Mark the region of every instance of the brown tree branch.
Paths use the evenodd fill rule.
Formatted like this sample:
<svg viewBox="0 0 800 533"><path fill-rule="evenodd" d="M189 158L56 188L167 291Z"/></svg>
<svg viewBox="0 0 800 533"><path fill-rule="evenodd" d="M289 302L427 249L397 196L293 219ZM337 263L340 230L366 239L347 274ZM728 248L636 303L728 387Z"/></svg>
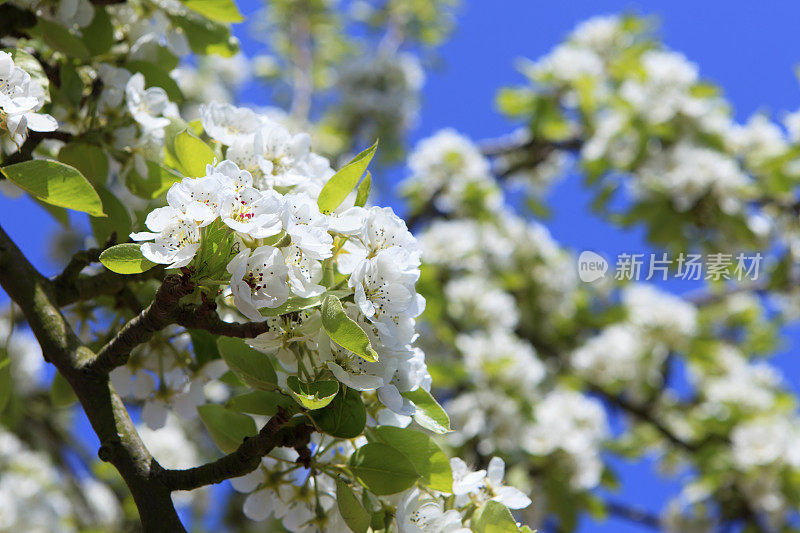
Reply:
<svg viewBox="0 0 800 533"><path fill-rule="evenodd" d="M86 371L86 362L95 359L92 351L82 344L59 309L52 282L40 274L30 263L1 227L0 230L0 284L21 310L40 345L45 359L54 364L72 387L101 443L100 458L113 464L127 484L137 506L144 532L178 532L185 531L174 508L168 488L150 474L162 470L142 443L122 401L111 386L107 375Z"/></svg>
<svg viewBox="0 0 800 533"><path fill-rule="evenodd" d="M270 329L267 322L230 323L222 321L215 309L213 302L202 305L185 304L176 309L176 323L188 329L202 329L216 335L243 338L254 338Z"/></svg>
<svg viewBox="0 0 800 533"><path fill-rule="evenodd" d="M154 279L164 279L164 266L158 266L139 274L124 275L115 273L109 270L104 270L94 275L79 275L73 280L55 278L53 281L56 294L57 304L61 307L103 296L113 296L124 290L129 284Z"/></svg>
<svg viewBox="0 0 800 533"><path fill-rule="evenodd" d="M194 291L194 284L190 279L189 271L181 275L173 274L167 275L158 290L152 303L143 311L124 326L116 336L99 351L96 358L87 366L87 370L104 374L126 363L131 352L135 347L148 341L154 333L174 322L174 313L180 299Z"/></svg>
<svg viewBox="0 0 800 533"><path fill-rule="evenodd" d="M291 418L291 413L280 407L278 413L269 420L256 436L245 439L237 450L213 462L197 467L185 470L162 470L157 477L171 490L191 490L204 486L219 483L225 480L245 475L255 470L263 457L276 447L289 447L305 449L314 430L310 425L299 425L291 427L284 427Z"/></svg>

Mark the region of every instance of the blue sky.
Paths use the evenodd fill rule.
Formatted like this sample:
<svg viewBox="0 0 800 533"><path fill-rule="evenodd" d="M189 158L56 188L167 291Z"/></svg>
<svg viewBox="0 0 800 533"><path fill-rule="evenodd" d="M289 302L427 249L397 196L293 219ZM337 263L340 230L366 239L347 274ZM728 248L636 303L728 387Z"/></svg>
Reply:
<svg viewBox="0 0 800 533"><path fill-rule="evenodd" d="M514 67L516 57L538 58L560 41L577 22L594 15L627 11L660 17L660 36L672 48L699 64L702 76L721 85L733 105L737 119L743 120L756 111L795 110L800 104L800 89L793 70L800 61L797 34L800 4L791 1L737 2L712 0L626 1L571 0L567 2L543 2L531 0L466 0L460 11L456 33L439 51L443 65L427 75L419 127L410 135L413 142L444 127L453 127L478 140L510 132L510 126L493 108L494 93L499 87L522 82ZM558 241L577 250L587 248L611 254L621 250L645 251L639 231L622 233L596 221L588 213L588 196L574 179L566 179L551 195L555 216L546 223ZM59 266L47 263L45 249L46 237L57 226L47 214L27 198L10 199L0 195L0 223L38 267L49 275L57 272ZM623 490L613 498L633 502L656 512L679 485L659 480L650 466L629 465L622 461L614 461L623 480ZM610 520L602 524L584 523L580 531L624 533L649 530ZM794 387L800 368L790 347L776 360ZM241 25L237 30L249 53L258 50ZM240 2L244 14L250 14L260 5L256 0ZM787 332L795 345L800 336L795 332ZM244 99L259 101L256 93L247 93ZM0 302L6 299L0 290ZM390 175L401 176L397 170Z"/></svg>

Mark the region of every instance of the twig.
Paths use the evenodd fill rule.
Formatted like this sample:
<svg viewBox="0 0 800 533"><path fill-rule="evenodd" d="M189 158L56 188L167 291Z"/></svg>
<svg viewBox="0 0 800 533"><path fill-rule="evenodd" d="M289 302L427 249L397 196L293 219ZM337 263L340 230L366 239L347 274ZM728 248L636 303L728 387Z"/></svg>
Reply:
<svg viewBox="0 0 800 533"><path fill-rule="evenodd" d="M215 309L215 305L212 301L203 305L186 304L181 306L177 309L175 323L189 329L202 329L216 335L243 338L253 338L270 330L267 321L240 323L230 323L222 321Z"/></svg>

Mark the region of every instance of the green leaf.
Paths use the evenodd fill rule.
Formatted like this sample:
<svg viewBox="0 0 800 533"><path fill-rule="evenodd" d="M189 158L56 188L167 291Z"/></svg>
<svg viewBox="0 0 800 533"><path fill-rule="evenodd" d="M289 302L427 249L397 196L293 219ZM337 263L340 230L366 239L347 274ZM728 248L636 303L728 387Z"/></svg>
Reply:
<svg viewBox="0 0 800 533"><path fill-rule="evenodd" d="M520 531L517 524L508 508L499 502L489 501L481 508L476 512L471 521L471 529L476 533L519 533Z"/></svg>
<svg viewBox="0 0 800 533"><path fill-rule="evenodd" d="M109 16L106 10L103 6L99 5L95 7L95 14L90 25L82 29L83 38L83 42L92 56L97 56L106 53L111 47L114 41L114 30Z"/></svg>
<svg viewBox="0 0 800 533"><path fill-rule="evenodd" d="M211 20L219 22L227 22L236 23L245 21L243 16L242 16L233 0L182 0L185 6L194 11L201 14Z"/></svg>
<svg viewBox="0 0 800 533"><path fill-rule="evenodd" d="M89 59L90 55L89 51L86 46L77 35L73 34L66 28L54 22L39 17L38 22L38 32L47 45L54 49L63 53L69 58L83 60Z"/></svg>
<svg viewBox="0 0 800 533"><path fill-rule="evenodd" d="M189 333L197 367L200 368L207 363L220 358L219 351L217 345L217 337L207 331L198 329L190 329Z"/></svg>
<svg viewBox="0 0 800 533"><path fill-rule="evenodd" d="M311 383L305 383L295 376L289 376L287 380L287 386L292 397L302 406L307 409L312 410L320 409L331 403L336 396L339 389L339 381L327 380L316 381Z"/></svg>
<svg viewBox="0 0 800 533"><path fill-rule="evenodd" d="M339 478L336 479L337 497L337 503L339 511L342 517L350 530L354 533L366 533L370 526L371 522L370 514L366 510L360 502L349 485Z"/></svg>
<svg viewBox="0 0 800 533"><path fill-rule="evenodd" d="M100 198L92 186L76 168L53 160L32 160L4 167L0 171L12 182L43 202L73 210L86 212L93 216L105 216Z"/></svg>
<svg viewBox="0 0 800 533"><path fill-rule="evenodd" d="M51 403L54 407L59 408L67 407L73 404L78 400L72 388L60 372L56 372L50 390L50 397Z"/></svg>
<svg viewBox="0 0 800 533"><path fill-rule="evenodd" d="M358 183L361 177L366 170L377 149L378 140L369 148L360 153L346 165L331 177L323 187L318 199L318 206L321 212L326 213L331 213L340 205Z"/></svg>
<svg viewBox="0 0 800 533"><path fill-rule="evenodd" d="M287 396L276 391L262 391L258 390L242 394L234 397L229 400L227 406L235 411L243 413L265 416L274 416L278 411L278 406L291 411L295 406L293 400Z"/></svg>
<svg viewBox="0 0 800 533"><path fill-rule="evenodd" d="M262 390L275 390L277 379L275 371L267 355L257 351L245 343L242 339L227 337L220 337L217 341L217 346L220 354L231 370L246 384L254 388Z"/></svg>
<svg viewBox="0 0 800 533"><path fill-rule="evenodd" d="M113 246L103 251L99 258L100 262L110 270L120 274L134 274L143 272L155 266L155 263L148 260L142 255L139 244L131 243L127 243Z"/></svg>
<svg viewBox="0 0 800 533"><path fill-rule="evenodd" d="M442 434L450 432L450 421L448 415L431 394L420 387L414 391L401 393L401 395L411 401L416 406L416 411L413 417L414 421L424 428L436 433Z"/></svg>
<svg viewBox="0 0 800 533"><path fill-rule="evenodd" d="M135 170L131 169L126 176L126 184L131 191L136 195L142 198L153 199L158 197L165 193L173 184L180 181L182 177L179 173L159 163L151 161L146 162L148 173L147 177L139 176Z"/></svg>
<svg viewBox="0 0 800 533"><path fill-rule="evenodd" d="M10 400L13 384L10 369L10 360L6 350L2 349L0 352L0 414L4 410Z"/></svg>
<svg viewBox="0 0 800 533"><path fill-rule="evenodd" d="M417 480L419 476L414 466L408 458L392 446L380 443L369 443L356 450L348 461L351 470L361 483L376 495L388 495L401 492L411 487Z"/></svg>
<svg viewBox="0 0 800 533"><path fill-rule="evenodd" d="M72 106L78 106L83 95L83 82L74 66L68 63L61 63L59 70L59 74L61 83L60 92Z"/></svg>
<svg viewBox="0 0 800 533"><path fill-rule="evenodd" d="M366 204L370 192L371 186L371 174L368 170L365 176L359 185L357 189L357 194L355 202L355 206L362 207Z"/></svg>
<svg viewBox="0 0 800 533"><path fill-rule="evenodd" d="M254 420L249 416L238 413L217 404L207 404L198 407L198 413L203 423L206 427L212 439L222 452L227 454L235 451L246 437L256 436L257 430Z"/></svg>
<svg viewBox="0 0 800 533"><path fill-rule="evenodd" d="M95 239L99 243L103 243L107 241L112 232L116 232L117 240L125 240L132 230L132 226L130 214L127 209L117 197L104 186L97 186L96 190L103 203L103 209L107 213L108 217L90 217L90 221Z"/></svg>
<svg viewBox="0 0 800 533"><path fill-rule="evenodd" d="M168 72L154 63L143 61L131 61L123 66L133 73L141 73L145 79L146 87L150 87L157 86L163 88L172 102L179 102L183 100L183 94L174 79L170 77Z"/></svg>
<svg viewBox="0 0 800 533"><path fill-rule="evenodd" d="M109 166L108 157L103 149L95 145L79 142L73 142L63 146L58 153L58 160L63 163L71 166L78 170L89 182L95 185L102 185L106 183L109 172Z"/></svg>
<svg viewBox="0 0 800 533"><path fill-rule="evenodd" d="M197 177L206 175L206 165L213 163L216 156L213 150L203 141L187 130L184 130L176 136L174 143L175 152L180 163L183 174L188 177Z"/></svg>
<svg viewBox="0 0 800 533"><path fill-rule="evenodd" d="M322 431L334 437L350 439L360 436L364 430L366 422L366 410L360 393L352 388L341 389L331 403L325 407L310 413L311 416Z"/></svg>
<svg viewBox="0 0 800 533"><path fill-rule="evenodd" d="M376 437L381 441L395 448L405 455L413 464L421 478L421 483L432 489L444 492L452 492L453 475L448 457L430 436L420 431L390 426L379 426L370 430L368 434Z"/></svg>
<svg viewBox="0 0 800 533"><path fill-rule="evenodd" d="M322 305L322 323L325 330L334 342L369 362L375 362L379 359L377 353L372 349L368 336L358 324L345 314L341 302L338 297L329 293L325 298Z"/></svg>

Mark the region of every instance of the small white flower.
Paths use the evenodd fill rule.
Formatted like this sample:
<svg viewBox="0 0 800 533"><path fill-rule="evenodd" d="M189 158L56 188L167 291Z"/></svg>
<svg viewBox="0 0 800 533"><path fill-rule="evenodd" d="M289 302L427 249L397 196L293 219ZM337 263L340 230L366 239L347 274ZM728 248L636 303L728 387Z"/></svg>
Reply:
<svg viewBox="0 0 800 533"><path fill-rule="evenodd" d="M366 211L360 230L345 243L341 253L337 258L337 264L340 272L347 274L351 273L357 264L364 259L374 257L380 251L396 246L403 248L407 253L406 258L409 267L418 267L420 263L420 253L416 240L408 230L404 221L395 215L391 208L374 207ZM340 216L337 225L350 218L345 212ZM332 230L338 231L332 224Z"/></svg>
<svg viewBox="0 0 800 533"><path fill-rule="evenodd" d="M196 178L185 178L179 182L172 185L167 193L167 203L173 208L181 212L188 218L195 221L201 227L206 226L219 217L222 191L222 182L214 175Z"/></svg>
<svg viewBox="0 0 800 533"><path fill-rule="evenodd" d="M160 87L151 87L145 90L145 79L141 73L136 73L128 80L125 90L127 107L131 115L145 130L162 128L170 124L170 120L163 115L167 114L176 115L177 111L169 100L165 90Z"/></svg>
<svg viewBox="0 0 800 533"><path fill-rule="evenodd" d="M479 505L491 500L501 503L510 509L521 509L527 507L532 503L530 498L516 488L503 485L503 479L505 475L505 463L500 457L493 457L490 461L487 470L481 470L477 472L470 472L467 466L461 459L455 458L451 459L451 466L454 477L453 492L456 496L456 504L461 506L473 501Z"/></svg>
<svg viewBox="0 0 800 533"><path fill-rule="evenodd" d="M293 243L310 259L322 260L332 256L333 239L327 231L327 224L326 217L320 213L316 201L304 194L289 194L284 197L286 202L286 207L283 218L284 229L291 237Z"/></svg>
<svg viewBox="0 0 800 533"><path fill-rule="evenodd" d="M291 135L287 129L278 123L264 119L259 129L251 136L240 136L231 144L227 157L252 171L258 179L256 184L259 188L288 187L297 185L310 179L311 175L308 160L310 152L310 136L304 133Z"/></svg>
<svg viewBox="0 0 800 533"><path fill-rule="evenodd" d="M374 257L363 261L357 265L350 277L349 286L355 290L355 301L362 313L381 330L382 340L384 335L390 338L403 329L409 318L413 319L421 314L424 309L425 301L423 297L416 293L414 286L419 276L419 270L414 267L408 267L411 263L406 252L397 246L381 251Z"/></svg>
<svg viewBox="0 0 800 533"><path fill-rule="evenodd" d="M221 198L220 215L223 222L233 230L246 234L253 238L266 238L280 233L282 229L281 215L283 211L283 204L282 197L274 191L260 191L251 187L244 187L237 191L229 189L224 191Z"/></svg>
<svg viewBox="0 0 800 533"><path fill-rule="evenodd" d="M214 139L229 146L237 142L245 142L252 138L263 122L262 118L250 109L212 101L209 105L200 105L200 112L201 122L205 131Z"/></svg>
<svg viewBox="0 0 800 533"><path fill-rule="evenodd" d="M181 212L168 206L154 209L147 217L144 225L154 233L148 232L131 233L130 237L136 241L142 241L155 240L151 243L147 242L141 245L141 251L144 257L153 262L163 264L168 264L168 268L179 268L189 264L200 246L200 230L196 222L185 217Z"/></svg>
<svg viewBox="0 0 800 533"><path fill-rule="evenodd" d="M445 510L443 499L423 493L418 488L411 488L403 497L397 509L397 515L396 519L399 533L470 533L470 529L463 527L461 515L457 510Z"/></svg>
<svg viewBox="0 0 800 533"><path fill-rule="evenodd" d="M7 130L16 143L21 143L27 135L27 130L44 132L53 131L58 127L57 121L50 115L36 113L45 104L45 96L43 88L26 72L15 64L10 54L0 51L0 127Z"/></svg>
<svg viewBox="0 0 800 533"><path fill-rule="evenodd" d="M325 287L319 284L322 278L322 265L318 260L312 259L306 256L298 246L293 244L284 251L287 266L289 270L288 276L292 292L296 295L303 298L308 298L320 295L325 291Z"/></svg>
<svg viewBox="0 0 800 533"><path fill-rule="evenodd" d="M287 283L288 271L283 254L279 249L266 245L255 249L251 255L250 250L246 249L241 252L228 264L227 269L231 276L231 289L237 309L248 318L255 321L265 320L258 311L262 308L275 308L285 303L289 296L289 287Z"/></svg>

